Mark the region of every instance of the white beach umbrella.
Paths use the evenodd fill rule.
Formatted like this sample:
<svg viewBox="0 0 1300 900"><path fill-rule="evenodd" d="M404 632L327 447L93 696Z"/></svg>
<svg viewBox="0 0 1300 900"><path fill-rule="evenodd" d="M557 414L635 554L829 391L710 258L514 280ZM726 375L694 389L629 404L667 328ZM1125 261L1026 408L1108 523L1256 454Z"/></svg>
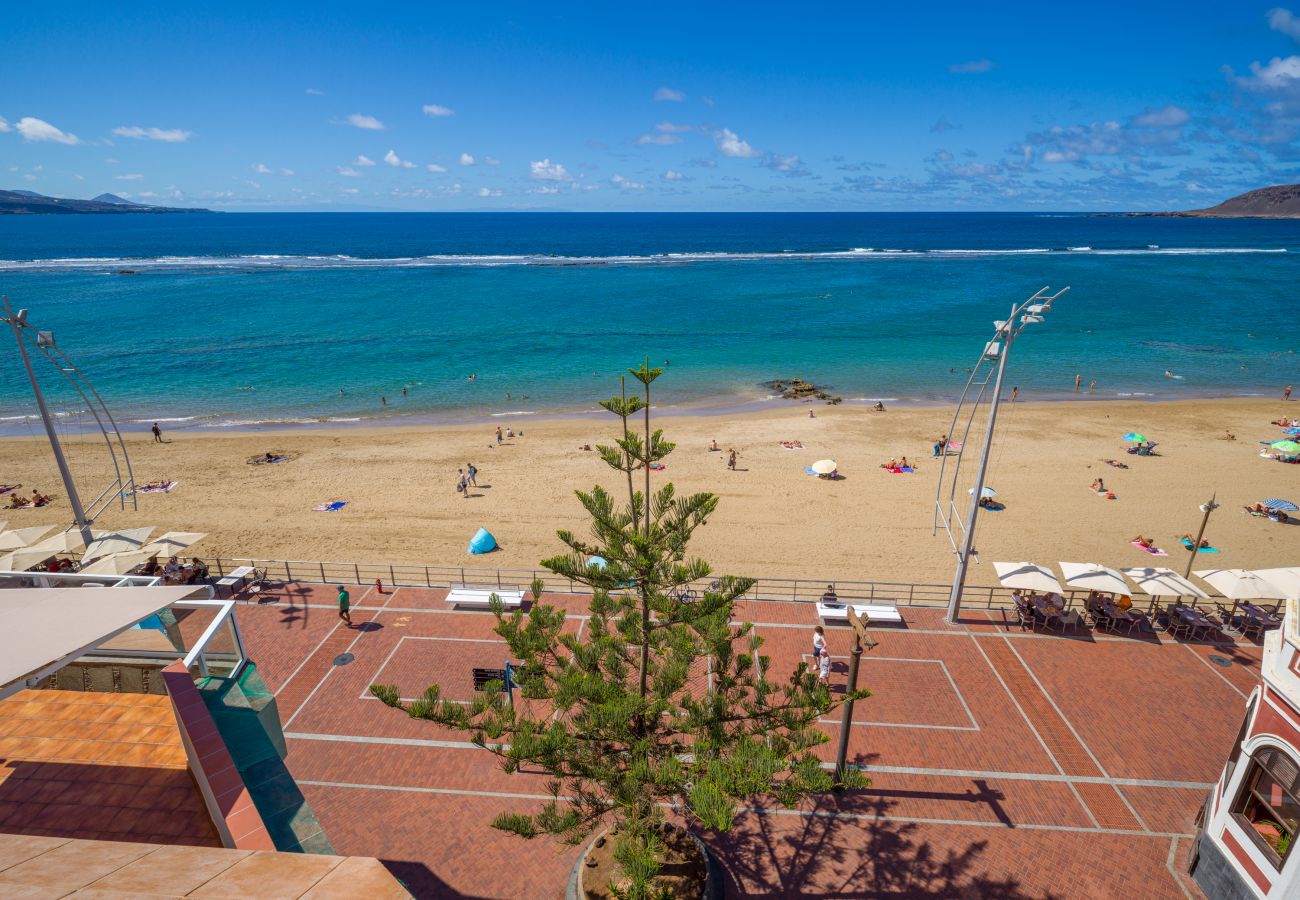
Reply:
<svg viewBox="0 0 1300 900"><path fill-rule="evenodd" d="M155 538L142 549L158 555L171 556L175 555L195 544L207 536L206 533L172 531Z"/></svg>
<svg viewBox="0 0 1300 900"><path fill-rule="evenodd" d="M981 498L994 498L997 494L996 490L988 486L984 486L981 491ZM974 487L968 488L968 494L974 495Z"/></svg>
<svg viewBox="0 0 1300 900"><path fill-rule="evenodd" d="M1094 563L1059 562L1060 568L1065 577L1066 585L1074 589L1093 590L1103 593L1126 595L1131 591L1119 571Z"/></svg>
<svg viewBox="0 0 1300 900"><path fill-rule="evenodd" d="M1300 602L1300 567L1283 567L1270 569L1254 570L1254 574L1258 575L1281 590L1285 594L1288 601Z"/></svg>
<svg viewBox="0 0 1300 900"><path fill-rule="evenodd" d="M1128 567L1121 571L1137 586L1139 591L1150 596L1188 596L1206 600L1209 595L1170 568L1156 567Z"/></svg>
<svg viewBox="0 0 1300 900"><path fill-rule="evenodd" d="M1211 585L1226 598L1232 600L1266 599L1277 600L1286 599L1285 592L1254 572L1242 569L1206 569L1193 572Z"/></svg>
<svg viewBox="0 0 1300 900"><path fill-rule="evenodd" d="M111 554L141 549L155 530L153 526L148 526L95 534L91 544L87 546L83 555L83 562L100 558Z"/></svg>
<svg viewBox="0 0 1300 900"><path fill-rule="evenodd" d="M133 569L145 563L156 554L143 550L136 550L112 554L102 557L78 570L78 574L94 575L98 574L113 575L126 575Z"/></svg>
<svg viewBox="0 0 1300 900"><path fill-rule="evenodd" d="M1039 565L1028 562L995 562L994 566L1001 584L1007 587L1028 590L1061 593L1063 589L1051 571Z"/></svg>
<svg viewBox="0 0 1300 900"><path fill-rule="evenodd" d="M816 474L829 474L837 470L837 465L834 460L826 459L814 462L810 467Z"/></svg>
<svg viewBox="0 0 1300 900"><path fill-rule="evenodd" d="M30 545L29 549L39 549L50 550L56 553L72 553L81 551L86 547L79 531L71 530L54 534L36 543Z"/></svg>
<svg viewBox="0 0 1300 900"><path fill-rule="evenodd" d="M29 546L40 540L57 526L51 525L42 526L33 526L4 531L0 531L0 551L7 551Z"/></svg>
<svg viewBox="0 0 1300 900"><path fill-rule="evenodd" d="M57 554L52 551L33 548L22 548L10 552L0 557L0 571L24 572L53 558Z"/></svg>

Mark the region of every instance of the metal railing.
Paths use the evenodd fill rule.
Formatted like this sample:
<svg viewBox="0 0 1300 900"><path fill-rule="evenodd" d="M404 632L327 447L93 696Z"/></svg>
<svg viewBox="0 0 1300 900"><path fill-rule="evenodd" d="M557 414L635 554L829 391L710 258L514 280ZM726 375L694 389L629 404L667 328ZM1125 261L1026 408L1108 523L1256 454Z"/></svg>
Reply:
<svg viewBox="0 0 1300 900"><path fill-rule="evenodd" d="M384 586L440 588L463 586L474 588L528 591L534 579L542 579L544 592L581 594L590 592L590 588L542 569L505 569L453 566L280 560L218 557L207 559L213 577L219 579L235 569L248 567L265 572L269 579L287 582L368 585L382 579ZM876 602L907 606L945 607L950 597L951 585L821 579L785 579L757 578L744 599L767 601L817 602L831 583L839 600L849 602ZM964 593L965 605L988 609L1013 607L1012 589L1000 586L967 586ZM1065 591L1066 609L1081 608L1089 591ZM707 581L688 586L699 592L707 588Z"/></svg>

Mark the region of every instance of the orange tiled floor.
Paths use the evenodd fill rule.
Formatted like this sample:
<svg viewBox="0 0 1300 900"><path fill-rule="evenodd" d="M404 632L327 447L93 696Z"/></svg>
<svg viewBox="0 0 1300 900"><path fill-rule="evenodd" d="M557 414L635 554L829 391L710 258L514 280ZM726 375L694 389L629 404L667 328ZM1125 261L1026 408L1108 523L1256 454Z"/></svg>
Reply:
<svg viewBox="0 0 1300 900"><path fill-rule="evenodd" d="M0 703L0 832L58 837L220 846L219 839L188 769L186 757L167 696L25 690Z"/></svg>

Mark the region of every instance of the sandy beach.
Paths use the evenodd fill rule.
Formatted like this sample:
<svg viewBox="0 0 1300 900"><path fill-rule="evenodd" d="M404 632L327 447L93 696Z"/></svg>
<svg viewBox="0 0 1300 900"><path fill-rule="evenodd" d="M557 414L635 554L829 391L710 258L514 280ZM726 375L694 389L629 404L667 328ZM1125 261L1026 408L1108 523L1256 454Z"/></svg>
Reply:
<svg viewBox="0 0 1300 900"><path fill-rule="evenodd" d="M593 453L578 448L610 439L617 419L511 420L524 434L497 447L492 425L214 434L175 431L157 445L148 434L128 436L137 481L176 480L171 493L141 494L138 511L109 510L99 519L99 527L151 526L210 533L197 550L208 556L525 568L560 550L556 528L585 529L584 515L573 491L599 482L616 489L618 482ZM1222 507L1212 518L1206 535L1222 552L1205 563L1244 568L1293 565L1300 559L1300 528L1249 517L1241 505L1264 498L1300 496L1300 468L1259 458L1257 440L1283 437L1268 421L1300 404L1235 399L1157 403L1093 402L1005 404L988 479L1007 509L981 516L974 584L994 584L993 560L1094 561L1118 567L1157 564L1183 569L1188 555L1175 538L1200 526L1199 505L1216 492ZM932 458L932 442L949 427L952 411L941 407L895 408L882 413L841 407L781 405L767 411L729 416L664 417L653 420L678 447L652 482L672 481L679 491L714 491L722 497L717 515L698 535L695 549L720 572L766 577L941 583L950 580L953 560L947 536L931 534L939 461ZM0 480L63 495L48 447L25 437L0 441ZM103 445L70 440L67 452L87 495L94 496L103 484ZM61 495L50 508L0 512L10 527L69 521L69 506ZM1134 429L1159 442L1159 458L1126 457L1120 435ZM479 525L494 532L501 550L486 556L467 555L467 541ZM829 456L845 477L835 483L807 476L803 466ZM455 491L457 468L474 463L480 485L465 498ZM1140 531L1169 553L1168 559L1154 559L1128 543ZM904 454L918 465L914 474L889 474L879 462ZM293 457L279 465L251 466L246 460L269 450ZM712 439L740 453L737 472L726 470L726 453L706 450ZM1088 489L1098 475L1118 497L1109 502ZM334 500L349 501L339 513L314 513L311 507ZM1131 466L1119 471L1100 461L1110 456ZM781 440L803 441L802 451L781 448Z"/></svg>

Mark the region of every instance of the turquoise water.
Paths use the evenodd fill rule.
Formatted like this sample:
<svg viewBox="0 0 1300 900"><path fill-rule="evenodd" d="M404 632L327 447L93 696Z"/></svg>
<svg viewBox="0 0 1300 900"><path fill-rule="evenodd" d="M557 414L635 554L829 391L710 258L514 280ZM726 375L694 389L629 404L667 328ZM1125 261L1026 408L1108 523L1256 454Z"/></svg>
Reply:
<svg viewBox="0 0 1300 900"><path fill-rule="evenodd" d="M221 214L206 217L0 217L0 290L55 336L120 418L137 428L159 418L176 428L246 427L261 423L447 419L585 409L612 391L617 373L644 356L669 366L659 399L667 405L761 401L763 380L797 376L824 384L847 400L943 401L955 397L992 327L1011 305L1044 286L1071 288L1050 316L1018 341L1008 377L1027 399L1069 396L1076 372L1104 398L1272 394L1296 380L1300 325L1292 292L1300 274L1300 223L1025 215L783 214L637 215L519 214ZM19 430L32 409L15 353L0 339L0 425ZM47 366L52 403L67 414L81 407Z"/></svg>

